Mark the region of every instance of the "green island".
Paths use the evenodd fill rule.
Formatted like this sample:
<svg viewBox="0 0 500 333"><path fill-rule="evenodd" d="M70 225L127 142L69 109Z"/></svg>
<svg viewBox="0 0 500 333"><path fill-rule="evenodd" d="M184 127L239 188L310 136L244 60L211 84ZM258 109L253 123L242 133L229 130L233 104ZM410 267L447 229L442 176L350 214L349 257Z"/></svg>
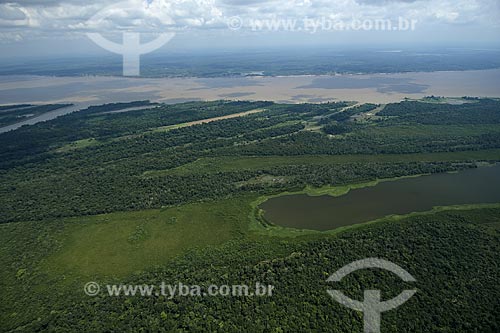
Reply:
<svg viewBox="0 0 500 333"><path fill-rule="evenodd" d="M500 307L498 281L500 274L500 202L450 205L402 215L393 214L364 223L323 231L287 228L266 222L259 206L266 200L288 194L341 197L350 192L397 180L471 170L490 166L500 161L500 100L485 98L453 98L464 103L450 103L446 98L430 98L383 105L334 102L319 104L285 104L263 101L216 101L152 105L147 101L96 106L0 135L0 331L99 332L121 331L182 332L205 331L238 332L243 326L247 332L319 332L328 327L334 332L359 332L363 330L362 314L336 303L325 291L334 287L359 300L367 288L380 289L385 300L396 296L404 289L415 288L419 291L402 307L382 315L382 332L498 332ZM89 280L104 284L142 284L179 283L204 286L260 283L274 286L273 297L111 297L103 292L94 297L86 296L82 288ZM418 280L412 285L385 271L358 271L336 284L326 282L329 276L348 263L368 257L380 257L402 266Z"/></svg>

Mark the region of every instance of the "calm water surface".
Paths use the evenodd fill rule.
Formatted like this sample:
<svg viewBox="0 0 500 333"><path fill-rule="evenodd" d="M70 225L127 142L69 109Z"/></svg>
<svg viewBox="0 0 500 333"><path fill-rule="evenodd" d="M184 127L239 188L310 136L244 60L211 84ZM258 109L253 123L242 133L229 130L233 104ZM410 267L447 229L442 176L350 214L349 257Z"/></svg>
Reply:
<svg viewBox="0 0 500 333"><path fill-rule="evenodd" d="M265 210L265 217L267 221L280 226L304 229L320 230L322 231L369 221L393 214L407 214L412 212L427 211L437 206L484 203L500 203L500 164L492 167L483 167L450 174L440 174L380 183L376 186L353 190L344 196L338 197L325 196L313 197L305 195L292 195L273 198L263 203L260 207Z"/></svg>

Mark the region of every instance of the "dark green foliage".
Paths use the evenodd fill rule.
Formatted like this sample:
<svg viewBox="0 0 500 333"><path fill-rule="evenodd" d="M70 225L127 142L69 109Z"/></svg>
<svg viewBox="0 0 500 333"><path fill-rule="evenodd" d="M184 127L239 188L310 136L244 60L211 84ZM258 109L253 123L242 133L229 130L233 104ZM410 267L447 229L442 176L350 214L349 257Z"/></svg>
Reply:
<svg viewBox="0 0 500 333"><path fill-rule="evenodd" d="M140 106L151 107L147 102L116 104L94 107L44 123L1 135L4 143L0 149L3 158L0 163L4 170L1 174L0 199L2 203L0 222L43 219L53 217L96 214L121 210L136 210L232 196L249 190L262 192L297 189L309 185L319 186L407 175L455 170L465 166L451 163L375 163L320 166L302 165L257 170L195 175L148 177L146 171L170 170L204 157L231 156L274 156L409 153L475 150L500 147L500 135L496 128L452 127L453 133L438 131L417 125L406 127L348 122L335 123L337 127L327 126L325 130L350 131L348 135L333 139L322 133L305 130L303 120L311 122L315 117L334 114L346 104L332 103L316 105L277 105L264 102L220 102L188 103L120 113L104 113L113 110ZM265 107L267 111L236 118L158 132L150 132L152 128L247 111ZM96 136L96 143L87 147L58 151L70 141ZM251 180L263 175L285 177L285 181L276 184L256 183ZM493 114L500 103L487 100L485 105L489 105ZM424 108L431 104L421 103L415 105ZM483 120L490 119L490 115L484 115ZM375 107L370 105L363 109Z"/></svg>
<svg viewBox="0 0 500 333"><path fill-rule="evenodd" d="M92 106L87 109L60 117L48 122L39 123L35 125L21 128L15 131L0 134L0 140L4 143L0 147L0 169L28 162L35 162L47 158L47 152L52 148L74 141L91 138L97 138L104 139L140 133L159 127L232 114L268 106L272 104L267 102L231 102L223 101L203 103L187 103L171 106L164 105L153 108L147 100L138 102L109 104L101 106ZM109 113L113 111L141 106L145 109L121 113Z"/></svg>
<svg viewBox="0 0 500 333"><path fill-rule="evenodd" d="M123 174L114 170L107 170L76 172L43 177L29 182L15 182L15 191L8 191L8 187L3 187L6 193L2 198L4 208L0 213L0 222L46 219L52 217L59 217L81 215L92 215L116 211L146 209L179 204L205 199L218 199L251 191L261 192L300 189L307 185L321 186L326 185L338 185L375 179L459 170L467 166L450 163L363 163L319 166L305 165L282 167L253 171L228 172L202 175L168 176L149 178ZM266 184L237 186L242 183L264 174L286 177L287 182L271 185Z"/></svg>
<svg viewBox="0 0 500 333"><path fill-rule="evenodd" d="M328 102L330 103L314 104L305 104L283 105L277 105L272 109L284 114L300 114L302 117L302 119L309 119L315 117L325 117L332 114L339 112L341 109L349 106L349 104L345 102Z"/></svg>
<svg viewBox="0 0 500 333"><path fill-rule="evenodd" d="M339 123L333 122L323 126L322 130L327 134L334 135L340 135L352 132L356 129L357 125L356 125L352 123L348 123L342 122L344 123Z"/></svg>
<svg viewBox="0 0 500 333"><path fill-rule="evenodd" d="M123 281L96 278L99 284L114 283L159 285L163 281L168 284L200 285L206 288L211 284L222 285L242 284L253 285L258 282L275 286L273 297L176 297L169 299L162 297L109 297L104 290L98 298L83 295L82 286L86 281L79 281L47 294L43 305L10 292L4 295L1 302L14 301L2 314L10 313L13 303L19 314L2 323L5 330L20 328L25 331L136 331L177 332L208 331L234 332L243 329L249 332L362 332L362 314L336 303L327 293L327 289L339 289L354 299L362 300L364 289L381 289L383 300L390 299L406 289L417 289L416 295L402 306L382 315L382 332L498 332L500 325L498 314L500 296L496 277L500 274L498 262L500 209L483 209L467 211L445 212L434 215L412 217L398 222L383 223L342 233L338 236L321 236L290 241L273 239L231 241L223 246L194 251L162 267L135 275ZM404 283L392 274L378 270L368 270L352 273L340 283L326 283L328 276L352 261L369 257L377 257L389 260L401 266L416 278L417 283ZM40 276L30 271L29 260L22 265L30 273L16 281L29 293ZM18 234L16 240L24 239L27 249L35 250L43 238L36 238L33 233ZM13 265L24 252L18 252L3 265ZM39 260L39 255L30 260Z"/></svg>
<svg viewBox="0 0 500 333"><path fill-rule="evenodd" d="M378 105L372 104L362 104L364 105L348 108L347 110L340 112L334 114L328 117L329 120L331 120L339 122L343 122L349 120L352 116L372 111L378 107Z"/></svg>
<svg viewBox="0 0 500 333"><path fill-rule="evenodd" d="M306 127L301 123L296 124L273 127L255 131L251 133L245 135L244 138L250 141L259 140L275 137L291 134L300 131Z"/></svg>
<svg viewBox="0 0 500 333"><path fill-rule="evenodd" d="M440 103L425 103L413 101L407 101L396 104L390 104L386 106L384 110L378 113L379 116L394 117L384 121L387 122L403 122L424 124L431 125L472 124L500 124L500 106L498 101L487 99L481 99L459 105L455 105Z"/></svg>
<svg viewBox="0 0 500 333"><path fill-rule="evenodd" d="M398 154L459 151L487 149L500 147L500 135L496 129L495 133L469 134L464 130L462 135L447 134L445 131L441 132L430 131L427 135L414 134L412 131L402 132L400 128L395 128L393 132L369 128L364 132L365 126L357 126L358 131L348 136L341 138L331 139L320 133L304 131L287 136L250 144L240 147L230 147L219 149L222 155L262 155L266 156L275 155L314 155L323 154L330 155L353 154Z"/></svg>

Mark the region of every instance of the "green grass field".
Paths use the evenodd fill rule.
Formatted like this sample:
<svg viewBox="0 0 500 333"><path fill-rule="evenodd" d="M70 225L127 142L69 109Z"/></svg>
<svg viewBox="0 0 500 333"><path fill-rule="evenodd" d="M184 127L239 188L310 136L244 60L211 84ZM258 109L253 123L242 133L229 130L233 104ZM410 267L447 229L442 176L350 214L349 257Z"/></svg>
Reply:
<svg viewBox="0 0 500 333"><path fill-rule="evenodd" d="M86 217L64 219L64 231L57 237L60 244L60 250L46 259L41 268L49 274L83 276L123 276L161 264L190 249L216 245L241 236L246 232L247 224L246 218L250 209L247 198L243 197L214 203L196 203L167 209L117 213Z"/></svg>
<svg viewBox="0 0 500 333"><path fill-rule="evenodd" d="M86 139L78 140L68 144L64 145L64 146L57 149L56 152L60 153L64 153L79 149L83 149L89 147L94 146L99 144L99 141L93 138L89 138L91 139Z"/></svg>

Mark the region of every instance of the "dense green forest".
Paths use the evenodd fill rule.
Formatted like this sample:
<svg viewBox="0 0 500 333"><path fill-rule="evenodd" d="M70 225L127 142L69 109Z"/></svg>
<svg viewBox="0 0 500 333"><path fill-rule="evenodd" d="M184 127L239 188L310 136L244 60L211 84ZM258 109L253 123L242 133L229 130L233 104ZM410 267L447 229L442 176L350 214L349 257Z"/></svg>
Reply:
<svg viewBox="0 0 500 333"><path fill-rule="evenodd" d="M369 287L380 289L387 300L405 289L418 288L418 293L402 307L382 315L382 332L498 332L500 325L497 314L500 308L497 278L500 273L498 266L500 209L481 209L466 211L455 211L382 223L332 236L292 239L261 237L257 240L236 238L220 246L206 247L202 250L193 250L175 260L165 260L164 264L121 280L94 276L89 278L56 275L43 271L43 261L61 247L61 235L69 222L5 224L1 229L1 250L10 254L1 256L3 289L0 315L3 330L40 331L81 331L94 332L117 331L211 331L234 332L243 328L247 331L285 332L290 331L319 332L362 332L362 315L337 304L325 292L332 287L339 288L355 299L363 299L362 291ZM93 280L104 283L159 284L163 281L206 286L212 284L264 283L274 285L276 291L273 297L178 297L171 299L164 297L112 297L104 295L92 298L84 295L82 289L84 282ZM366 257L382 257L404 266L417 280L416 284L405 283L381 271L366 271L354 274L339 284L330 284L325 281L335 270L354 260ZM16 246L21 241L24 247Z"/></svg>
<svg viewBox="0 0 500 333"><path fill-rule="evenodd" d="M455 170L465 165L452 162L376 163L314 166L306 162L301 165L268 167L250 171L243 168L237 171L198 175L167 175L152 178L147 176L147 172L176 168L204 157L245 156L296 156L358 154L373 155L473 151L500 148L500 127L496 124L500 119L499 101L481 100L476 102L456 106L411 102L390 105L380 113L377 119L360 122L349 121L339 116L348 105L344 103L293 105L282 105L265 102L197 102L150 108L147 102L136 102L129 105L111 105L95 107L0 135L3 144L0 148L2 182L0 186L0 196L3 206L0 216L2 222L42 219L49 217L95 214L114 211L153 208L211 198L220 198L250 190L234 185L264 174L284 177L286 181L270 188L267 183L250 185L252 191L283 191L307 186L337 185L355 181ZM450 125L408 124L407 113L409 106L421 105L422 120L444 117L453 110L463 117ZM332 139L316 126L326 118L330 119L325 128L338 120L352 127L353 131ZM244 112L251 110L262 110L246 116L179 128L168 128L171 125ZM345 109L350 115L372 111L375 106L370 105ZM143 104L146 109L120 113L104 112ZM397 116L392 115L397 105L401 108Z"/></svg>
<svg viewBox="0 0 500 333"><path fill-rule="evenodd" d="M259 197L311 188L330 187L389 178L458 171L500 161L500 100L467 98L459 105L433 101L406 101L385 106L371 104L359 105L345 102L289 105L270 102L218 101L165 105L143 101L95 106L48 121L0 134L0 254L1 273L0 331L218 331L280 332L301 331L361 332L362 314L337 305L326 293L328 275L353 260L377 256L396 262L416 276L418 294L402 308L383 315L383 331L496 332L500 329L498 275L500 208L480 206L387 220L338 232L291 231L257 224L253 204ZM81 289L87 281L155 284L166 281L205 285L260 282L275 285L276 296L268 298L115 298L102 295L91 299ZM352 277L341 286L359 299L368 284L382 288L384 297L399 293L406 286L388 274L366 272Z"/></svg>

